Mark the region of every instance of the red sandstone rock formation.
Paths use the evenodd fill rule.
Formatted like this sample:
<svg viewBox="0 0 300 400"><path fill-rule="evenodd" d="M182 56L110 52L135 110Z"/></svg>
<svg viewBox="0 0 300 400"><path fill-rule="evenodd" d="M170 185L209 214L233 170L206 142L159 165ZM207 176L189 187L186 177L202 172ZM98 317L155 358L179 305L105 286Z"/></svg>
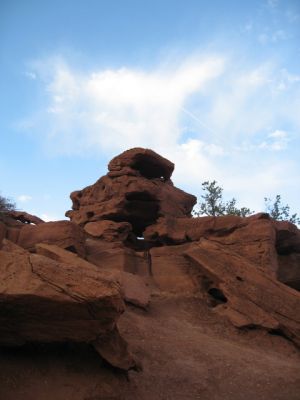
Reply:
<svg viewBox="0 0 300 400"><path fill-rule="evenodd" d="M86 261L83 267L80 261L73 258L59 262L40 254L32 254L4 239L0 255L1 264L0 275L0 322L0 340L2 345L21 345L28 342L84 342L91 343L105 360L118 368L129 369L135 367L135 362L126 349L126 344L120 336L116 326L116 321L124 309L119 287L115 280L111 279ZM111 337L115 349L106 349Z"/></svg>
<svg viewBox="0 0 300 400"><path fill-rule="evenodd" d="M109 165L110 172L105 176L101 178L94 184L80 191L72 192L71 197L73 204L73 210L66 213L72 222L81 225L96 221L107 220L118 222L129 222L135 235L141 236L146 227L153 224L161 216L169 216L178 218L191 216L191 211L196 201L195 197L174 187L170 179L174 165L151 150L146 150L137 148L123 153L111 161Z"/></svg>
<svg viewBox="0 0 300 400"><path fill-rule="evenodd" d="M232 216L191 218L191 210L197 199L175 187L170 179L174 168L172 163L151 150L138 148L126 151L109 162L109 172L94 184L71 194L73 206L66 214L72 221L43 222L25 213L2 216L0 223L0 273L1 277L0 292L0 345L18 345L25 342L77 342L91 343L99 354L112 365L125 370L136 366L125 341L119 334L117 322L124 309L124 302L138 308L137 314L127 309L125 336L131 345L141 334L140 326L134 324L138 315L154 325L159 332L164 332L164 322L157 322L151 308L151 298L158 308L166 301L175 304L170 308L177 316L177 302L198 301L197 306L223 326L225 320L243 332L257 330L258 334L276 335L299 347L300 343L300 249L300 230L290 222L276 222L263 213L244 218ZM152 342L150 337L143 340L135 350L135 358L145 358L154 351L158 359L166 363L160 353L161 333L151 332L157 342L144 353L142 347ZM180 317L189 313L184 307ZM171 314L167 322L173 328ZM128 399L135 398L131 392Z"/></svg>
<svg viewBox="0 0 300 400"><path fill-rule="evenodd" d="M30 214L26 212L22 211L10 211L6 213L8 216L21 222L24 223L32 224L37 225L43 223L44 223L44 221L38 217Z"/></svg>

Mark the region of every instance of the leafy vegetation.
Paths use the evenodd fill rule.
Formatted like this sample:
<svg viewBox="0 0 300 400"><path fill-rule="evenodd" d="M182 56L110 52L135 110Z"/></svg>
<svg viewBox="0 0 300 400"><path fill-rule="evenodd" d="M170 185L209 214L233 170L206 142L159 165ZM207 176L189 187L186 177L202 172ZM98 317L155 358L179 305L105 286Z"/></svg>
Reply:
<svg viewBox="0 0 300 400"><path fill-rule="evenodd" d="M290 206L288 205L282 205L281 202L281 197L280 195L276 195L275 200L273 200L269 198L264 198L266 207L266 210L270 215L273 219L280 221L286 220L295 224L300 224L300 219L297 215L297 213L293 214L290 214Z"/></svg>
<svg viewBox="0 0 300 400"><path fill-rule="evenodd" d="M8 198L4 197L0 195L0 213L3 213L15 210L16 208L16 206L14 202L13 202Z"/></svg>
<svg viewBox="0 0 300 400"><path fill-rule="evenodd" d="M193 216L199 216L204 215L211 216L234 215L245 217L255 213L247 207L238 208L236 199L234 198L226 202L223 199L223 189L215 180L211 182L209 181L202 182L203 195L201 195L202 200L198 205L198 209L193 211ZM290 205L281 205L281 195L277 195L274 200L265 197L265 211L268 212L273 219L280 221L286 220L295 224L300 224L300 219L295 212L295 214L290 214Z"/></svg>
<svg viewBox="0 0 300 400"><path fill-rule="evenodd" d="M215 180L211 182L207 181L202 183L202 189L204 193L201 197L203 201L199 203L199 209L193 212L195 216L207 215L210 216L233 215L237 215L243 217L250 215L254 212L249 209L248 207L237 208L236 203L236 199L234 198L226 202L223 201L223 188L217 185L217 183Z"/></svg>

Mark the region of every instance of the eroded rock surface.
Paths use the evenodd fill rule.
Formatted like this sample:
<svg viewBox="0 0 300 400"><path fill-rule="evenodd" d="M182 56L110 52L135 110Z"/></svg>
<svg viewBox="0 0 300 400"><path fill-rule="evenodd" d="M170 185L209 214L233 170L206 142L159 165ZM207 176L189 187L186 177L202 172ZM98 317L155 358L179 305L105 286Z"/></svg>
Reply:
<svg viewBox="0 0 300 400"><path fill-rule="evenodd" d="M10 211L9 213L8 211L8 216L21 222L24 223L37 225L45 222L40 218L38 217L23 211Z"/></svg>
<svg viewBox="0 0 300 400"><path fill-rule="evenodd" d="M12 346L32 342L50 343L55 342L82 342L91 343L108 362L117 367L127 369L135 366L134 360L126 350L125 344L118 332L116 325L117 320L124 310L124 304L121 297L119 285L113 280L102 274L93 267L89 267L87 262L84 268L75 262L69 263L59 262L40 254L32 254L5 240L0 253L1 266L0 271L1 276L0 283L0 344ZM111 350L107 350L102 354L101 350L102 346L101 341L109 342L110 338L115 345L119 340L119 348L115 348L116 354L112 354Z"/></svg>
<svg viewBox="0 0 300 400"><path fill-rule="evenodd" d="M41 243L55 244L63 248L76 253L83 257L85 254L84 242L85 244L85 235L82 229L78 226L68 221L56 221L54 222L49 222L38 225L38 226L25 224L21 229L18 237L17 244L30 251L34 251L36 244Z"/></svg>
<svg viewBox="0 0 300 400"><path fill-rule="evenodd" d="M283 334L300 347L300 294L292 289L277 281L258 269L252 262L237 254L225 245L204 239L190 247L185 254L200 271L199 282L202 288L206 292L215 300L216 310L229 318L234 325L241 328L250 327L260 327Z"/></svg>
<svg viewBox="0 0 300 400"><path fill-rule="evenodd" d="M112 159L108 165L108 168L110 172L110 176L115 176L118 174L127 175L130 171L134 172L138 176L142 176L148 179L159 178L166 180L169 180L173 172L174 168L174 164L165 158L161 156L153 151L149 149L138 148L134 148L124 152Z"/></svg>
<svg viewBox="0 0 300 400"><path fill-rule="evenodd" d="M243 218L234 216L191 218L191 210L197 199L175 187L170 180L175 165L150 149L133 148L115 157L108 165L109 172L94 184L71 194L72 210L65 213L72 221L42 222L26 213L2 216L0 222L0 292L0 344L12 346L27 343L85 342L91 345L110 364L126 371L137 367L136 358L146 363L144 371L133 380L135 385L123 382L122 391L115 391L121 379L113 372L113 387L97 386L81 395L78 388L84 387L84 378L66 398L62 388L58 398L83 400L100 398L106 392L109 398L140 399L222 399L226 397L236 400L255 398L295 399L297 372L291 358L281 359L277 352L294 357L300 344L300 230L292 223L273 221L266 212ZM276 384L283 375L286 385ZM259 357L261 365L257 368L256 361ZM199 383L199 371L204 380ZM223 387L217 395L216 387ZM270 352L265 354L265 344ZM275 359L278 369L273 368Z"/></svg>
<svg viewBox="0 0 300 400"><path fill-rule="evenodd" d="M179 218L191 215L191 211L196 201L195 197L173 186L170 179L174 165L151 150L137 148L123 153L111 161L109 165L110 172L105 176L101 178L94 184L80 191L72 192L71 197L73 204L73 210L65 214L76 224L82 225L101 220L108 220L118 222L129 222L132 226L133 231L137 236L141 236L146 227L154 223L161 216L171 216Z"/></svg>

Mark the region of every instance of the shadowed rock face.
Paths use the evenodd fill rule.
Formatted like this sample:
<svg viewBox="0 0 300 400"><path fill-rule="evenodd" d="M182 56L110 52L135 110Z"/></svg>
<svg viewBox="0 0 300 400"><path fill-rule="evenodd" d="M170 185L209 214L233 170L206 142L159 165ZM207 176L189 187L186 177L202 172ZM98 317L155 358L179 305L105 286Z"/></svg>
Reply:
<svg viewBox="0 0 300 400"><path fill-rule="evenodd" d="M159 155L153 151L149 149L138 148L134 148L126 151L111 160L108 166L110 172L110 176L115 176L120 173L122 174L126 174L130 171L138 176L142 176L149 179L161 178L165 180L169 180L171 176L174 169L174 164L168 160Z"/></svg>
<svg viewBox="0 0 300 400"><path fill-rule="evenodd" d="M67 256L61 261L39 254L32 254L15 245L5 239L0 254L1 263L0 276L0 344L12 346L33 342L49 343L54 342L84 342L91 343L103 358L118 368L127 369L134 367L135 363L127 351L127 348L116 327L116 321L124 310L124 304L121 297L119 284L110 276L100 271L93 265L87 262L81 263L81 259L71 253L61 250ZM111 339L115 346L115 353L111 348L103 350L103 342L108 343Z"/></svg>
<svg viewBox="0 0 300 400"><path fill-rule="evenodd" d="M90 344L110 364L120 369L127 370L136 367L136 358L146 358L145 378L149 376L149 365L163 365L176 356L176 374L171 377L172 384L178 380L178 371L188 367L193 347L174 332L186 325L183 339L191 333L198 335L200 327L206 330L205 321L213 316L223 334L224 320L231 330L247 336L249 329L257 331L257 343L264 336L271 334L292 345L300 346L300 294L296 289L300 290L300 233L296 226L288 222L275 222L265 212L246 218L231 216L191 218L191 210L197 199L175 187L171 180L174 164L149 149L136 148L124 152L110 161L108 173L92 185L71 194L73 206L66 214L72 221L41 222L38 218L22 212L4 216L0 221L0 303L0 345L19 345L25 343L82 342ZM137 320L153 327L154 343L144 350L152 338L140 336L142 330ZM189 305L177 316L177 302L196 301L196 312L191 318ZM155 301L157 310L167 302L168 316L159 321L152 307ZM175 344L167 343L161 353L160 345L170 334L165 327L165 320L176 338ZM200 335L196 341L196 346L205 347L212 339L201 345L206 336ZM147 397L150 386L154 386L151 380L147 387L145 399L160 398L155 395ZM144 399L143 395L134 397L134 389L125 399ZM119 334L119 328L123 317L126 322L124 331ZM195 330L189 328L191 322L197 320L199 325ZM147 356L155 358L155 363L147 364ZM205 310L203 321L199 317L199 309ZM133 357L122 334L133 348ZM174 398L175 388L165 397ZM198 357L195 351L195 357L202 362L207 356ZM240 369L249 364L242 359ZM180 352L187 347L188 357ZM190 399L197 398L199 392L194 392ZM85 398L96 398L93 393ZM197 370L196 382L200 381ZM139 346L133 346L140 339ZM160 378L164 385L163 373Z"/></svg>
<svg viewBox="0 0 300 400"><path fill-rule="evenodd" d="M191 211L196 201L195 197L173 186L170 178L174 168L174 164L152 151L147 149L136 148L125 152L114 158L109 164L109 171L107 175L101 178L94 184L80 191L72 192L71 197L73 204L73 210L65 213L72 221L80 225L105 219L117 222L129 222L132 226L133 233L137 236L142 236L146 227L155 223L159 217L164 216L179 218L191 216Z"/></svg>

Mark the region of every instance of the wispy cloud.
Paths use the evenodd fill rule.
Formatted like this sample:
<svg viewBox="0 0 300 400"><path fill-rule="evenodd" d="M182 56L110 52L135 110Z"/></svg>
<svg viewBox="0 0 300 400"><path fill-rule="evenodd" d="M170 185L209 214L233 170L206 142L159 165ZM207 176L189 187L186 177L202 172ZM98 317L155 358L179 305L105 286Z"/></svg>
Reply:
<svg viewBox="0 0 300 400"><path fill-rule="evenodd" d="M50 122L50 128L47 135L51 140L54 138L61 151L80 151L84 149L116 150L124 145L129 146L146 144L156 148L176 143L180 136L179 118L183 111L189 113L184 107L187 100L192 94L200 93L208 82L221 74L224 68L224 60L220 57L208 57L204 59L191 58L174 68L159 68L149 72L126 68L96 71L85 74L79 74L61 60L56 60L53 66L53 74L45 85L49 100L44 117Z"/></svg>
<svg viewBox="0 0 300 400"><path fill-rule="evenodd" d="M241 197L251 194L251 200L261 198L280 187L295 165L282 159L270 161L266 152L274 154L287 149L300 127L300 116L296 111L300 92L298 76L270 61L254 65L241 65L225 56L212 56L191 57L172 65L165 63L152 70L144 70L125 67L114 69L104 69L89 71L79 71L60 58L35 63L35 72L47 97L44 109L28 121L23 121L23 126L30 126L31 133L35 127L40 139L47 144L46 148L58 153L83 155L92 154L101 154L108 158L115 153L134 146L150 147L176 162L175 180L195 193L195 185L206 179L216 179L229 188L239 187ZM247 186L242 182L247 175Z"/></svg>
<svg viewBox="0 0 300 400"><path fill-rule="evenodd" d="M288 136L287 132L286 132L282 130L275 130L275 131L269 134L268 134L267 138L268 139L259 144L259 148L264 149L268 149L274 151L280 151L286 149L287 145L290 140Z"/></svg>

